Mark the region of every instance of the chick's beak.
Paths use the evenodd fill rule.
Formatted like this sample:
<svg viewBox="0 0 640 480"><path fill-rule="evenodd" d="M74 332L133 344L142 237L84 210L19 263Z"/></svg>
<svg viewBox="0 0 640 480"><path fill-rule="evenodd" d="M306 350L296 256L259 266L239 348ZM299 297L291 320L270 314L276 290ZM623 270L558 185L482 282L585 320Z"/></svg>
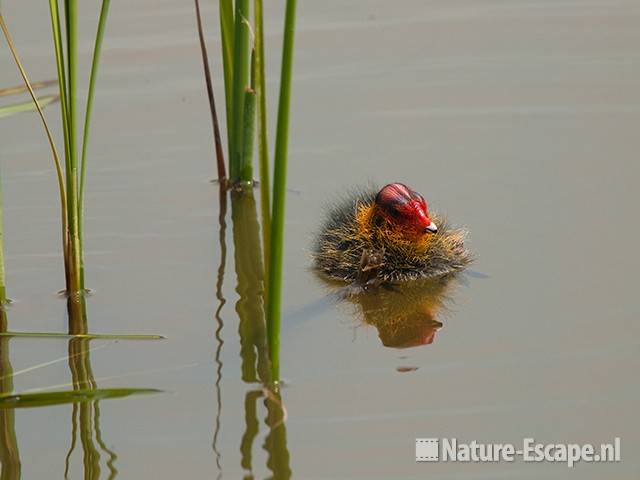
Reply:
<svg viewBox="0 0 640 480"><path fill-rule="evenodd" d="M424 229L424 233L436 233L438 230L436 225L432 222L430 222L430 224L426 227Z"/></svg>

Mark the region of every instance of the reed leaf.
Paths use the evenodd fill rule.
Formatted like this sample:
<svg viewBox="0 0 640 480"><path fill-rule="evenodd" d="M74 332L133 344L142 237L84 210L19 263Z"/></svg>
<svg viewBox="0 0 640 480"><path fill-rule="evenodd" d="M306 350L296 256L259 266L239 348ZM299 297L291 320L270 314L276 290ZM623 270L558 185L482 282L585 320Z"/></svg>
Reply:
<svg viewBox="0 0 640 480"><path fill-rule="evenodd" d="M0 118L7 117L19 113L37 110L36 106L32 100L27 101L0 107ZM47 95L39 98L40 107L44 107L56 101L59 97L56 95Z"/></svg>
<svg viewBox="0 0 640 480"><path fill-rule="evenodd" d="M274 177L272 223L271 227L270 258L267 305L267 324L272 370L273 381L279 381L279 343L281 312L282 274L284 239L285 202L290 100L296 8L297 0L287 0L286 6L281 73L274 162Z"/></svg>
<svg viewBox="0 0 640 480"><path fill-rule="evenodd" d="M34 338L67 339L75 339L73 338L92 340L164 340L166 337L159 335L131 334L93 334L89 333L75 334L70 334L55 332L16 332L6 331L4 332L0 332L0 337Z"/></svg>
<svg viewBox="0 0 640 480"><path fill-rule="evenodd" d="M0 395L0 408L28 408L49 406L73 403L81 403L107 399L123 398L133 395L161 393L161 390L148 388L112 388L108 389L82 389L32 393L4 394Z"/></svg>

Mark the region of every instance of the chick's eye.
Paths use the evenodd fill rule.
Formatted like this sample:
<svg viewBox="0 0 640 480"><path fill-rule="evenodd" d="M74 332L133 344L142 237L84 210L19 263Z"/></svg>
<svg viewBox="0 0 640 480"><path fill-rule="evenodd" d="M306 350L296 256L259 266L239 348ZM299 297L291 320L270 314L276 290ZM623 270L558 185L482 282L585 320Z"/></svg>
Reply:
<svg viewBox="0 0 640 480"><path fill-rule="evenodd" d="M402 212L395 207L391 207L389 210L389 212L393 218L399 218L403 216Z"/></svg>

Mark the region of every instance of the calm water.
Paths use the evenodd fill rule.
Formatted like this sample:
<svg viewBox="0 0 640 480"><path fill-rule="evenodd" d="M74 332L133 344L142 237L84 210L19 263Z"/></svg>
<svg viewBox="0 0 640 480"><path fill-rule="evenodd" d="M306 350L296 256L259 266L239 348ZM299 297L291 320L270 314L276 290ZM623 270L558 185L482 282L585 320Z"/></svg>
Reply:
<svg viewBox="0 0 640 480"><path fill-rule="evenodd" d="M253 307L251 292L236 288L240 258L234 254L231 207L223 240L228 249L221 290L215 295L221 255L217 188L208 182L216 170L191 1L144 1L112 5L95 105L86 212L87 284L95 291L87 306L90 332L164 334L161 342L93 341L88 344L92 373L99 387L152 387L165 393L99 402L98 408L77 407L81 423L69 461L69 478L158 478L280 478L327 479L413 478L626 479L638 478L640 333L637 294L639 224L637 218L640 136L640 5L632 1L416 1L300 2L295 71L290 162L281 365L288 386L281 392L287 420L254 382L257 337L250 337L235 311ZM405 181L424 194L432 206L471 230L470 246L478 255L473 274L445 287L443 304L420 297L406 306L390 294L386 304L393 317L412 319L398 325L386 324L378 303L335 302L309 268L309 247L326 201L339 192L369 182ZM7 312L10 331L67 331L66 303L55 295L64 283L60 252L56 185L46 142L36 115L25 114L1 121L0 137L9 294L17 303ZM622 440L622 463L581 465L571 470L560 464L415 464L414 437L443 437L505 443L532 437L544 442L606 443L618 435ZM72 441L74 409L66 406L15 410L14 431L3 434L3 451L21 459L23 479L62 478ZM14 373L58 359L48 366L15 375L15 392L45 387L70 388L67 340L13 339L2 344L4 370L9 361ZM4 1L4 13L33 80L55 77L46 3ZM268 78L278 78L282 2L267 8ZM219 98L222 102L216 2L204 2ZM82 59L88 67L97 11L85 6L81 16ZM0 59L0 87L20 83L3 41ZM46 112L57 123L58 105ZM13 411L4 411L2 420L8 426Z"/></svg>

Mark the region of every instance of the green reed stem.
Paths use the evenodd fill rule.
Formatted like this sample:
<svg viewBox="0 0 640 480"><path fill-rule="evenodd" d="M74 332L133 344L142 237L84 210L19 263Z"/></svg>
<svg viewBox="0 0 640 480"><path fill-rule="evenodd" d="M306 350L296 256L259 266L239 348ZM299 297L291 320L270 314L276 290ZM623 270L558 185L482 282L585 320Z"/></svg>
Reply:
<svg viewBox="0 0 640 480"><path fill-rule="evenodd" d="M84 190L86 170L86 158L91 118L95 88L105 28L110 4L110 0L103 0L100 14L94 47L86 107L83 131L82 150L80 172L78 207L78 220L80 247L82 249L83 239L84 196Z"/></svg>
<svg viewBox="0 0 640 480"><path fill-rule="evenodd" d="M271 222L270 201L271 189L270 184L267 115L267 110L264 41L263 0L254 0L255 31L255 86L258 102L258 134L259 156L260 194L261 203L262 231L265 270L265 278L268 278L268 270L270 250L270 236Z"/></svg>
<svg viewBox="0 0 640 480"><path fill-rule="evenodd" d="M249 87L250 60L249 37L250 31L247 22L249 7L248 0L236 0L235 23L233 70L233 98L232 123L230 155L230 178L231 182L239 181L243 139L244 120L243 116L244 110L245 88Z"/></svg>
<svg viewBox="0 0 640 480"><path fill-rule="evenodd" d="M282 276L284 237L285 203L289 119L295 24L296 8L297 0L287 0L286 6L280 86L274 162L274 181L271 235L267 309L267 326L272 368L273 381L279 381L279 344L281 313Z"/></svg>
<svg viewBox="0 0 640 480"><path fill-rule="evenodd" d="M219 0L219 9L221 37L224 76L226 119L227 131L228 153L229 158L231 158L232 128L233 123L232 116L233 94L233 79L234 65L233 61L234 51L234 17L233 0Z"/></svg>
<svg viewBox="0 0 640 480"><path fill-rule="evenodd" d="M57 0L50 0L49 2L52 31L58 79L59 92L60 96L65 154L65 160L70 158L70 144L68 120L68 111L67 86L64 53L62 38L62 33L60 23L59 9Z"/></svg>
<svg viewBox="0 0 640 480"><path fill-rule="evenodd" d="M77 292L83 289L83 273L82 253L79 234L79 205L78 196L79 182L77 152L77 25L77 0L65 0L65 10L67 29L67 52L68 102L69 156L65 173L67 182L67 211L70 242L70 268L67 273L69 286L68 287L71 292Z"/></svg>
<svg viewBox="0 0 640 480"><path fill-rule="evenodd" d="M250 88L245 89L244 108L243 119L244 117L243 140L241 159L239 167L239 177L242 182L253 182L253 168L252 161L254 152L255 134L256 108L256 92Z"/></svg>
<svg viewBox="0 0 640 480"><path fill-rule="evenodd" d="M67 182L73 181L77 184L77 179L73 172L77 167L77 151L76 147L77 141L76 135L77 115L77 0L65 0L66 35L67 59L67 108L69 139L69 158L68 160L72 176L69 171L66 172ZM73 204L69 204L70 210L75 210L76 206ZM68 185L67 190L67 195L70 196L70 189ZM75 202L78 196L74 195L72 200ZM70 217L76 215L72 211Z"/></svg>
<svg viewBox="0 0 640 480"><path fill-rule="evenodd" d="M65 156L65 173L71 170L70 164L71 154L71 141L69 121L69 108L67 78L61 27L58 0L50 0L49 2L52 31L58 78L58 83L61 102L61 110ZM68 230L68 214L65 210L63 225L63 252L65 269L66 287L67 291L71 291L71 278L72 262L70 246L70 238ZM65 197L65 205L67 202L66 193L64 193Z"/></svg>

